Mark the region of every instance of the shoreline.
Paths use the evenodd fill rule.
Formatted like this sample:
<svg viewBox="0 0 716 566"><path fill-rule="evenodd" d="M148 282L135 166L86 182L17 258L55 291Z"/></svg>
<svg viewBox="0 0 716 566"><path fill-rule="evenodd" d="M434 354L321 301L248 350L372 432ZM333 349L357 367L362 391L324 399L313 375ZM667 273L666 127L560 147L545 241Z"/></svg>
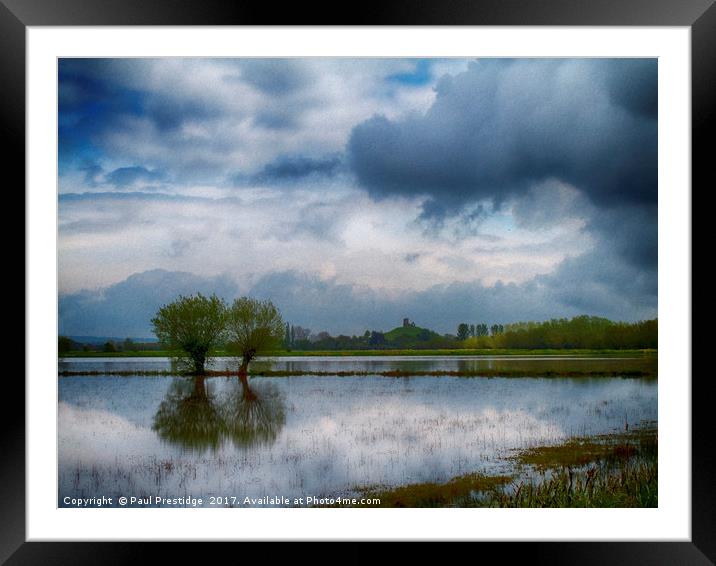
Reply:
<svg viewBox="0 0 716 566"><path fill-rule="evenodd" d="M306 351L278 351L268 352L261 358L306 357L385 356L425 357L430 356L457 356L490 357L499 356L516 357L523 356L551 358L568 358L577 356L590 357L600 357L656 358L659 350L653 349L606 349L602 350L586 349L427 349L423 350L411 349L386 349L384 350L328 350ZM67 359L82 358L172 357L173 352L165 350L155 350L153 351L104 352L94 352L72 351L57 356L59 360ZM232 358L221 350L211 356L217 358Z"/></svg>

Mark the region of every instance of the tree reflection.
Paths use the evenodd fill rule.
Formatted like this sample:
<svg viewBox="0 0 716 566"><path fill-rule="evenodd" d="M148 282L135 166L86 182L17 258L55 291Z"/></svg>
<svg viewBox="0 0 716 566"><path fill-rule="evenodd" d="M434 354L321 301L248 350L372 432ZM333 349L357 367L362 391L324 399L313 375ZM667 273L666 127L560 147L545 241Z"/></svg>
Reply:
<svg viewBox="0 0 716 566"><path fill-rule="evenodd" d="M222 418L213 398L208 394L204 376L198 376L188 380L177 380L172 383L165 398L160 404L154 419L153 428L163 440L181 445L187 448L202 450L208 448L217 449L221 442Z"/></svg>
<svg viewBox="0 0 716 566"><path fill-rule="evenodd" d="M273 443L285 423L284 400L277 388L270 383L249 384L247 377L243 375L237 378L231 378L225 391L216 396L207 390L206 376L198 376L188 379L180 379L173 382L155 414L152 428L163 440L187 448L200 451L219 448L224 440L231 441L236 447L247 447Z"/></svg>
<svg viewBox="0 0 716 566"><path fill-rule="evenodd" d="M250 388L246 375L240 375L237 381L232 380L231 387L222 406L227 435L237 447L264 444L272 444L285 423L285 416L284 403L279 391L272 383L260 382Z"/></svg>

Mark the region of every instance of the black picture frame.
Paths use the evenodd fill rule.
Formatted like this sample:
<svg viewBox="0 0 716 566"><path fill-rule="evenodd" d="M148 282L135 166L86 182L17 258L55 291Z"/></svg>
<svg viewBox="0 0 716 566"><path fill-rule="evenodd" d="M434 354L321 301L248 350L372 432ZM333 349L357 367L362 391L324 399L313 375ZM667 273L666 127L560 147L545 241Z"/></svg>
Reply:
<svg viewBox="0 0 716 566"><path fill-rule="evenodd" d="M353 5L353 10L338 2L332 7L300 3L283 5L280 9L270 3L232 3L215 0L194 1L190 0L0 0L0 122L6 143L6 170L14 173L15 186L25 185L25 35L27 26L178 25L542 25L573 26L684 26L692 28L692 186L714 187L713 158L708 144L716 103L716 6L712 0L446 0L440 1L391 0ZM716 561L716 491L713 485L716 476L708 379L692 380L692 542L487 543L514 562L526 556L531 562L557 564L708 564ZM2 410L0 481L0 560L10 564L119 564L142 559L151 543L25 542L25 391L23 383L8 372L3 389L6 399L12 399L16 411ZM205 551L189 545L160 545L166 560L176 553L184 560L206 556ZM340 549L341 562L352 555L354 561L372 559L376 550L352 542L357 547L349 552ZM296 554L295 545L284 545L283 549L271 548L273 558ZM320 553L333 561L337 556L330 549Z"/></svg>

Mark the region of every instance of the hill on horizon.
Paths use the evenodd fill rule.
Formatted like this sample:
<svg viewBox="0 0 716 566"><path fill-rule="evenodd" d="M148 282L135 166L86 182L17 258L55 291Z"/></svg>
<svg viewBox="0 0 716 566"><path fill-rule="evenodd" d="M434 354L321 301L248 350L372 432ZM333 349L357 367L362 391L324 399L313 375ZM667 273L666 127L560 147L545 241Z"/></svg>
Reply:
<svg viewBox="0 0 716 566"><path fill-rule="evenodd" d="M435 339L442 338L439 334L429 329L411 325L409 326L399 326L385 333L384 336L387 342L398 346L405 347Z"/></svg>

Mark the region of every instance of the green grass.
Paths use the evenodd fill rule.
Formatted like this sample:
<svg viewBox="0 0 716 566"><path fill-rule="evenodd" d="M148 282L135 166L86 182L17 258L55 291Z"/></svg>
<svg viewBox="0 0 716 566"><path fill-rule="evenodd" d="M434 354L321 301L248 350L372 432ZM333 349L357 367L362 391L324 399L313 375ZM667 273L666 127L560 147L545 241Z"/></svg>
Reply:
<svg viewBox="0 0 716 566"><path fill-rule="evenodd" d="M324 357L329 356L571 356L634 357L654 357L658 354L656 349L627 349L621 350L607 349L603 350L583 349L432 349L428 350L416 349L392 349L388 350L333 350L311 351L289 351L283 350L267 352L265 355L269 357L310 356ZM60 358L93 357L101 358L108 357L171 357L171 352L164 350L154 350L150 351L107 352L95 352L73 351L61 354ZM211 354L215 357L229 357L225 351L217 351Z"/></svg>
<svg viewBox="0 0 716 566"><path fill-rule="evenodd" d="M542 483L522 483L503 493L495 491L484 500L467 506L514 507L542 508L547 507L580 507L601 508L658 507L658 480L657 465L655 461L643 462L625 462L625 464L611 470L601 465L592 466L585 472L577 472L567 469L562 469Z"/></svg>

